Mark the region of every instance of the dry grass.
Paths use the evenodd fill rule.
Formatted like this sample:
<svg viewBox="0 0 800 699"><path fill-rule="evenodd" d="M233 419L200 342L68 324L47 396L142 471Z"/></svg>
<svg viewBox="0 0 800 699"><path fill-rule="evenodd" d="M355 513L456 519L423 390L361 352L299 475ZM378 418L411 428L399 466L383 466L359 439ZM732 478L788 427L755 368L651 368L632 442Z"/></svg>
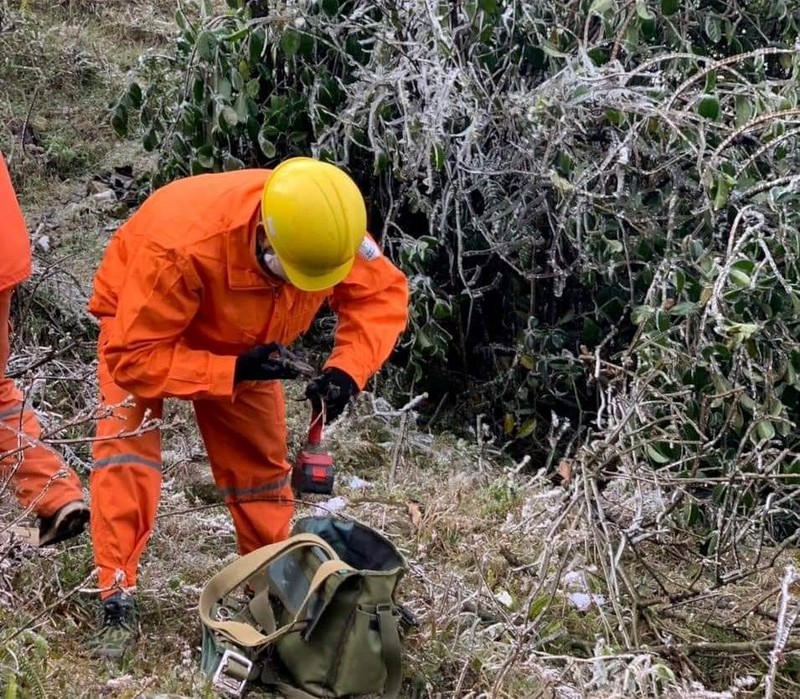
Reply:
<svg viewBox="0 0 800 699"><path fill-rule="evenodd" d="M613 599L593 551L597 523L582 513L574 485L554 485L543 475L525 475L469 440L403 430L401 417L376 417L366 395L355 414L330 429L329 440L337 461L337 494L348 502L338 513L370 524L387 534L407 556L411 567L401 595L421 624L407 641L405 697L519 697L615 699L625 697L719 698L762 695L758 692L724 693L747 675L760 676L767 667L769 647L753 653L752 638L773 638L780 584L780 567L729 586L724 592L660 604L656 613L641 611L626 594ZM0 616L7 647L35 662L38 647L46 647L46 662L19 672L40 677L50 697L211 696L198 668L199 625L193 608L203 582L233 555L234 539L228 515L196 486L209 478L186 405L174 404L165 448L166 478L156 531L144 560L139 590L144 634L135 656L120 668L92 659L83 649L95 623L96 601L90 590L91 556L86 540L54 553L6 546L0 566ZM683 590L692 571L680 568L681 550L668 543L639 550L647 567L631 555L620 561L619 570L637 577L639 602L659 593L648 577L654 571ZM297 446L308 416L302 404L290 401L290 431ZM792 697L792 663L787 664L776 696ZM636 644L625 647L619 633L635 618ZM690 678L719 690L716 694L691 689ZM353 475L373 484L367 488L348 486ZM298 514L306 514L320 502L301 503ZM77 662L82 669L79 680L70 670Z"/></svg>

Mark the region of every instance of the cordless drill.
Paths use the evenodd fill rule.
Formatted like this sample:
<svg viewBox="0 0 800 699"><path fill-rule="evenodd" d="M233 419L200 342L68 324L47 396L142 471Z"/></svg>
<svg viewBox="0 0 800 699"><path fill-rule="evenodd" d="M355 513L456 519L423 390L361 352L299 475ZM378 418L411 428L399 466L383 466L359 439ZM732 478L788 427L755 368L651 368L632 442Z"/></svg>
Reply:
<svg viewBox="0 0 800 699"><path fill-rule="evenodd" d="M324 494L332 494L334 481L334 468L332 456L322 444L324 421L324 411L320 400L312 400L312 412L306 445L297 456L292 475L292 486L298 493Z"/></svg>

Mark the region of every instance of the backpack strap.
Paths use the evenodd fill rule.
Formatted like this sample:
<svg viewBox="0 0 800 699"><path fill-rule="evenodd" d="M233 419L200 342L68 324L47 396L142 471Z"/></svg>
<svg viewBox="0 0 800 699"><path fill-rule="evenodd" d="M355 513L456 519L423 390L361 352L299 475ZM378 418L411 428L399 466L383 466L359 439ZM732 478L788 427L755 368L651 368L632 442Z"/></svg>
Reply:
<svg viewBox="0 0 800 699"><path fill-rule="evenodd" d="M279 543L265 546L235 560L212 577L202 591L199 604L199 615L204 626L220 634L239 646L252 647L264 646L271 643L302 625L304 621L299 618L304 611L310 598L335 570L350 569L348 565L341 561L330 545L318 536L311 534L299 534ZM264 629L268 632L265 636L251 625L243 622L230 620L216 620L211 617L211 608L220 600L255 573L282 555L299 548L320 548L331 560L322 563L316 572L307 595L294 620L280 629ZM327 572L324 576L319 575L324 565ZM335 566L328 566L332 562Z"/></svg>
<svg viewBox="0 0 800 699"><path fill-rule="evenodd" d="M402 685L402 648L399 633L399 622L392 612L392 604L379 604L377 608L378 620L384 661L387 673L387 677L382 699L397 699Z"/></svg>

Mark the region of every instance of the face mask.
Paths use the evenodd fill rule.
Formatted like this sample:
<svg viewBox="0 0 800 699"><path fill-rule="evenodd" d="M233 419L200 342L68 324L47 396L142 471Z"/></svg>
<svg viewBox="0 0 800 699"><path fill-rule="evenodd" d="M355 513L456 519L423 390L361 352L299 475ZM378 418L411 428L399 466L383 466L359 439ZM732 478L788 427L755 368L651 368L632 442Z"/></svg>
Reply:
<svg viewBox="0 0 800 699"><path fill-rule="evenodd" d="M272 274L278 278L288 282L289 280L278 258L271 252L265 252L263 255L263 261L265 266L269 271Z"/></svg>

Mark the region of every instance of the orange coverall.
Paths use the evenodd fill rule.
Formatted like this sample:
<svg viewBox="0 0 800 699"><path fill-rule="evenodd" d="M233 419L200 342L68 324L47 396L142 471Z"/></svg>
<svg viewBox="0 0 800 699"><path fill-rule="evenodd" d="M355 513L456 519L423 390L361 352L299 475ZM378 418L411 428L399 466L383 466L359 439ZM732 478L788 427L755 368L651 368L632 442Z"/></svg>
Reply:
<svg viewBox="0 0 800 699"><path fill-rule="evenodd" d="M5 480L12 474L11 481L20 504L26 508L30 507L42 518L50 517L67 502L83 499L81 484L75 473L65 466L57 454L38 442L42 430L33 411L24 409L22 395L11 379L4 375L10 352L10 303L14 287L29 277L31 270L31 251L25 222L14 192L5 161L0 154L0 240L2 244L0 259L0 455L9 455L0 460L0 478Z"/></svg>
<svg viewBox="0 0 800 699"><path fill-rule="evenodd" d="M101 320L98 370L101 404L112 407L133 395L133 407L114 407L113 415L98 422L90 484L92 504L91 531L102 596L136 585L138 563L152 531L161 486L161 450L158 430L120 438L120 431L136 430L145 415L160 417L165 396L191 400L216 482L231 513L241 554L287 537L293 509L282 386L279 381L233 383L236 357L257 345L275 342L288 345L307 329L325 300L338 315L335 346L326 366L345 370L361 388L390 354L408 319L408 287L406 277L382 255L370 260L358 256L350 275L331 290L308 293L265 275L256 258L256 234L262 190L271 170L257 169L190 177L174 182L153 193L113 237L97 273L88 309Z"/></svg>

